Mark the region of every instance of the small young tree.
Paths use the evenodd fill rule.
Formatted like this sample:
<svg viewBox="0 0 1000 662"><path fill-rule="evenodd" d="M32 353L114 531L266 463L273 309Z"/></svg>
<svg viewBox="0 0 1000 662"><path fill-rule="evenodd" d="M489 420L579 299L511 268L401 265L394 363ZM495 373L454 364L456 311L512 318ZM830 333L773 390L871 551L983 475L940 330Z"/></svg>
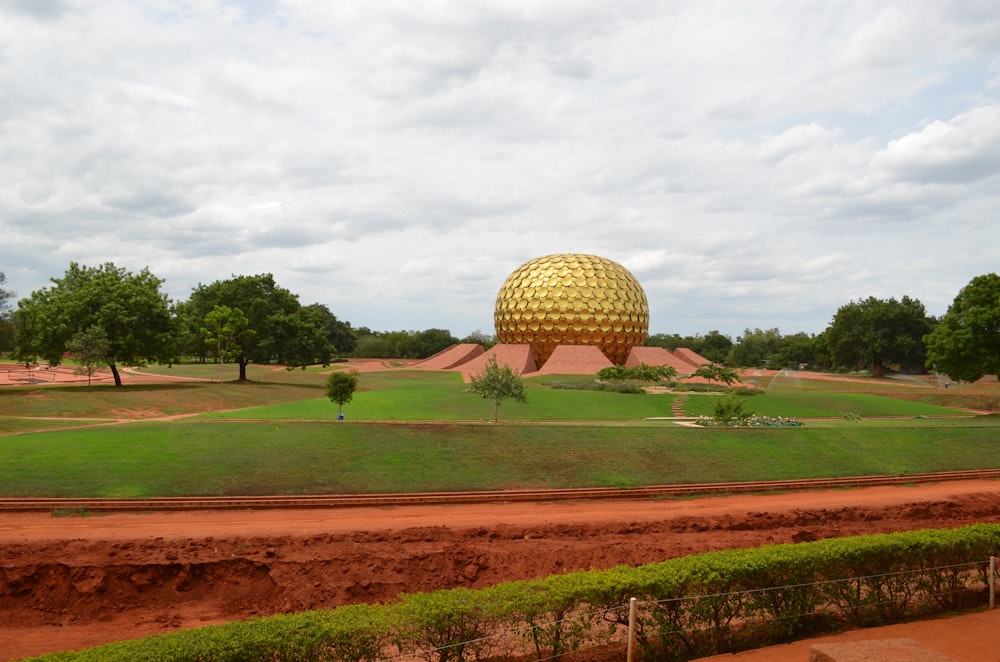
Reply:
<svg viewBox="0 0 1000 662"><path fill-rule="evenodd" d="M342 407L351 401L359 381L357 372L353 370L348 372L332 372L327 379L325 392L328 398L334 403L338 404L338 419L342 418Z"/></svg>
<svg viewBox="0 0 1000 662"><path fill-rule="evenodd" d="M99 369L108 365L110 349L108 338L103 329L97 326L90 326L86 330L76 333L67 344L67 350L74 355L79 364L74 371L78 374L85 374L88 378L88 389L92 385L92 375Z"/></svg>
<svg viewBox="0 0 1000 662"><path fill-rule="evenodd" d="M495 356L490 358L482 373L472 375L468 391L479 395L484 399L494 400L494 420L498 421L498 408L504 399L509 398L522 403L527 401L524 385L519 375L506 365L502 367L498 366Z"/></svg>

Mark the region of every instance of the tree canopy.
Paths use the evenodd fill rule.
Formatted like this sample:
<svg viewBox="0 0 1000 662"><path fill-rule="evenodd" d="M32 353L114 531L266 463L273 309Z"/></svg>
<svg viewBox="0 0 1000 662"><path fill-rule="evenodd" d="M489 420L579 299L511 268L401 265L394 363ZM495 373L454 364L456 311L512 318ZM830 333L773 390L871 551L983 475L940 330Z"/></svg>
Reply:
<svg viewBox="0 0 1000 662"><path fill-rule="evenodd" d="M922 303L918 300L904 296L898 301L893 298L884 300L871 297L844 305L836 313L826 332L826 342L834 365L847 368L868 368L876 378L882 376L887 366L896 365L903 369L922 369L926 358L926 350L922 338L932 330L934 319L928 316Z"/></svg>
<svg viewBox="0 0 1000 662"><path fill-rule="evenodd" d="M678 376L675 367L663 365L651 366L643 363L638 366L630 367L621 365L606 367L599 370L596 375L598 379L605 381L622 382L626 381L649 382L653 383L672 380Z"/></svg>
<svg viewBox="0 0 1000 662"><path fill-rule="evenodd" d="M97 267L88 267L73 263L61 279L52 278L53 286L33 292L29 298L21 300L15 313L15 354L22 360L44 359L51 365L59 365L70 342L76 334L95 328L103 332L107 342L106 361L118 386L122 383L116 364L135 365L146 360L164 358L169 346L173 329L169 298L159 290L162 282L146 269L134 274L109 262Z"/></svg>
<svg viewBox="0 0 1000 662"><path fill-rule="evenodd" d="M973 278L959 293L934 330L926 336L927 350L927 366L945 374L956 380L972 382L987 374L997 375L1000 371L1000 275L991 273Z"/></svg>
<svg viewBox="0 0 1000 662"><path fill-rule="evenodd" d="M192 347L202 356L207 348L203 344L205 336L199 329L206 328L206 318L213 312L225 307L242 315L247 322L236 327L227 341L231 345L230 357L239 365L239 381L246 381L246 366L252 361L266 363L275 361L294 366L310 364L314 362L329 363L331 350L326 334L326 320L319 310L302 308L296 295L277 285L271 274L237 276L196 287L189 300L180 310L191 337L197 338Z"/></svg>
<svg viewBox="0 0 1000 662"><path fill-rule="evenodd" d="M354 354L359 357L372 358L402 358L421 359L429 357L461 341L455 337L448 330L432 328L421 331L400 331L378 332L362 327L356 330L357 342Z"/></svg>
<svg viewBox="0 0 1000 662"><path fill-rule="evenodd" d="M644 344L651 347L661 347L673 351L679 347L683 347L691 350L711 361L720 363L726 361L733 342L730 338L716 330L711 330L705 335L697 334L693 336L681 336L677 334L655 334L648 337Z"/></svg>

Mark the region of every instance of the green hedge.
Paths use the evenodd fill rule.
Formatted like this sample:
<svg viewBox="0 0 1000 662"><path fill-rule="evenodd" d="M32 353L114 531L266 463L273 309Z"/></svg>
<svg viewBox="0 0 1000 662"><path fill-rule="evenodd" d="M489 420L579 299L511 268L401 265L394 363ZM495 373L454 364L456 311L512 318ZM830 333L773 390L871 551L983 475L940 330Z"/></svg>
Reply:
<svg viewBox="0 0 1000 662"><path fill-rule="evenodd" d="M35 660L110 661L116 660L199 661L374 661L403 653L441 662L497 659L534 653L540 659L624 640L629 598L638 599L638 638L643 659L684 660L772 644L842 627L846 623L863 626L892 622L938 612L986 604L987 558L1000 554L1000 525L981 525L952 529L868 536L700 554L638 567L569 573L531 581L512 581L478 591L462 588L404 596L387 606L359 605L234 623L107 645L76 653L56 653Z"/></svg>

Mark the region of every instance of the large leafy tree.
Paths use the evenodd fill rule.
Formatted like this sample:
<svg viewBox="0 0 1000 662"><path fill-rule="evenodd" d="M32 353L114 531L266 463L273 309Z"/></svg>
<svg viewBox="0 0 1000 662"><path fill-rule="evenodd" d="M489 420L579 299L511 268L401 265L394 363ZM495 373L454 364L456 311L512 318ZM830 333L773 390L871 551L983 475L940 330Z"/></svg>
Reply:
<svg viewBox="0 0 1000 662"><path fill-rule="evenodd" d="M317 363L329 366L334 348L328 340L327 327L327 317L324 313L325 306L313 305L302 307L289 314L279 315L274 318L276 345L278 353L276 358L290 368L303 367Z"/></svg>
<svg viewBox="0 0 1000 662"><path fill-rule="evenodd" d="M291 365L305 365L314 361L329 362L330 348L326 336L327 319L320 310L301 306L297 296L288 290L277 285L272 274L237 276L197 287L181 310L189 328L188 338L202 339L202 334L190 330L204 327L207 315L219 307L225 306L242 314L248 322L232 337L233 351L230 358L239 365L239 381L246 381L247 367L250 362L268 363L274 361ZM190 348L203 356L205 347L196 344Z"/></svg>
<svg viewBox="0 0 1000 662"><path fill-rule="evenodd" d="M973 382L987 374L1000 375L1000 275L990 273L975 278L961 290L935 329L925 338L927 345L927 366L947 374L952 379Z"/></svg>
<svg viewBox="0 0 1000 662"><path fill-rule="evenodd" d="M356 335L349 322L340 321L324 304L315 303L302 307L307 314L321 323L325 331L326 339L332 351L342 355L351 353L354 349L357 340Z"/></svg>
<svg viewBox="0 0 1000 662"><path fill-rule="evenodd" d="M6 282L6 277L4 273L0 271L0 352L9 352L13 347L13 327L11 317L10 301L14 298L14 293L2 287Z"/></svg>
<svg viewBox="0 0 1000 662"><path fill-rule="evenodd" d="M21 300L15 313L15 353L23 360L42 358L52 365L58 365L73 338L82 333L105 335L107 351L104 361L112 371L116 386L122 384L117 364L134 365L146 360L164 358L169 350L173 328L169 298L159 290L163 282L146 269L134 274L109 262L97 267L88 267L73 263L61 279L52 278L53 286L33 292L29 298Z"/></svg>
<svg viewBox="0 0 1000 662"><path fill-rule="evenodd" d="M300 306L297 297L286 289L278 286L271 274L233 276L229 279L216 281L207 285L199 284L192 293L186 312L190 324L203 326L207 316L218 308L224 306L240 312L247 321L232 339L233 352L230 357L239 365L239 381L247 381L247 366L252 361L266 363L276 359L280 352L279 344L283 338L279 321L281 317L293 314Z"/></svg>
<svg viewBox="0 0 1000 662"><path fill-rule="evenodd" d="M871 297L844 305L838 310L826 331L826 341L834 366L849 368L869 368L874 376L881 377L887 366L897 365L904 369L922 368L927 357L923 337L933 329L934 319L928 316L922 303L918 300L903 296L900 301L893 298L885 300Z"/></svg>

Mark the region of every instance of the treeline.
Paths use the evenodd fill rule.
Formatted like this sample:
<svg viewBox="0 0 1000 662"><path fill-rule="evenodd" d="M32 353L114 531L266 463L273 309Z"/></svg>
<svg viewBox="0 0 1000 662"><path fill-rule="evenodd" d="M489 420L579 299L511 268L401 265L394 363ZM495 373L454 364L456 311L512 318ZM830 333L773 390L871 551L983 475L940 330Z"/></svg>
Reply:
<svg viewBox="0 0 1000 662"><path fill-rule="evenodd" d="M161 290L163 281L145 269L137 274L109 263L94 268L73 263L61 278L52 278L52 285L32 293L11 309L12 293L0 288L0 350L25 363L45 362L57 366L68 352L88 368L109 366L117 384L121 384L118 365L133 365L151 361L166 363L194 360L237 363L242 381L249 363L276 363L293 367L329 363L337 356L362 356L423 359L459 341L446 330L377 332L366 328L354 329L349 322L341 320L323 303L301 304L298 295L278 285L271 274L243 275L196 286L186 301L172 301Z"/></svg>
<svg viewBox="0 0 1000 662"><path fill-rule="evenodd" d="M57 366L68 351L87 367L109 366L118 384L117 364L134 365L145 361L174 362L182 360L237 362L243 381L249 362L300 366L330 363L336 356L424 359L460 341L492 346L495 338L477 331L460 340L444 329L433 328L420 331L373 331L366 327L354 328L321 303L302 304L297 295L277 284L271 274L243 275L196 286L187 301L173 302L160 290L163 282L145 269L136 274L109 263L93 268L72 263L64 276L11 306L15 294L3 288L5 277L0 271L0 351L26 363L42 360ZM989 274L977 277L962 289L942 319L928 315L921 301L909 297L882 299L870 297L840 306L822 334L783 334L777 329L747 329L735 340L715 330L703 335L654 334L645 344L673 349L686 346L715 363L736 367L798 368L844 371L866 370L879 377L886 371L923 372L929 368L948 374L952 379L969 381L1000 372L1000 276Z"/></svg>
<svg viewBox="0 0 1000 662"><path fill-rule="evenodd" d="M1000 369L1000 275L988 274L975 278L961 290L946 314L940 318L928 315L921 301L909 297L882 299L871 297L846 304L838 309L826 329L818 334L796 333L785 335L777 329L746 329L740 337L733 339L715 330L702 335L655 334L645 344L672 349L685 346L712 361L732 367L803 368L831 371L868 371L876 377L888 371L914 373L937 370L957 380L974 381L986 374L996 375Z"/></svg>
<svg viewBox="0 0 1000 662"><path fill-rule="evenodd" d="M426 358L455 344L462 343L472 343L484 345L487 349L495 344L494 338L477 331L461 339L454 337L449 330L433 328L421 331L373 331L364 326L353 330L355 341L349 355L360 358L395 358L418 359Z"/></svg>

